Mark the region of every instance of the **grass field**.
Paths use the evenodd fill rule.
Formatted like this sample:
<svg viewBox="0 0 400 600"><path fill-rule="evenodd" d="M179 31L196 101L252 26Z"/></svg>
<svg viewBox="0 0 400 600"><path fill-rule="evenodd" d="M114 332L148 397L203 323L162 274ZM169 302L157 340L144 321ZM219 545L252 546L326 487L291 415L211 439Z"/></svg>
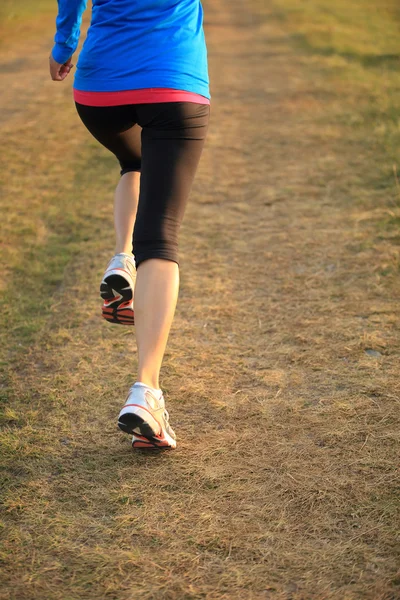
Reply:
<svg viewBox="0 0 400 600"><path fill-rule="evenodd" d="M25 39L35 33L43 34L47 36L48 32L43 30L43 19L50 18L55 22L55 13L54 15L55 4L54 0L38 0L34 2L33 0L2 0L0 7L0 48L3 53L7 52L10 43L19 38Z"/></svg>
<svg viewBox="0 0 400 600"><path fill-rule="evenodd" d="M101 321L98 282L113 250L112 192L119 173L114 160L88 136L73 110L70 83L56 84L47 79L47 61L55 26L49 4L5 1L0 8L0 30L7 32L0 47L1 103L1 240L3 276L0 286L1 302L2 499L1 600L396 600L400 598L399 543L399 365L400 83L398 37L400 13L394 1L254 0L245 5L238 0L204 1L213 101L210 133L181 232L181 291L161 377L178 443L177 451L161 454L132 453L128 437L117 431L116 417L136 373L136 349L133 332Z"/></svg>
<svg viewBox="0 0 400 600"><path fill-rule="evenodd" d="M34 2L31 0L2 0L0 8L0 24L2 31L13 27L16 25L20 25L29 26L30 23L41 20L44 14L53 14L53 20L55 19L54 10L54 2L51 0L38 0Z"/></svg>

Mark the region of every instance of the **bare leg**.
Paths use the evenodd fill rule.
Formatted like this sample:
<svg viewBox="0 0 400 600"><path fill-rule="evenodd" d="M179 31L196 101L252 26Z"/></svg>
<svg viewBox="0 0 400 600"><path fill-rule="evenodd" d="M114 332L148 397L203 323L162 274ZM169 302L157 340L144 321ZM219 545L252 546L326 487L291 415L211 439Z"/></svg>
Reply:
<svg viewBox="0 0 400 600"><path fill-rule="evenodd" d="M120 180L115 191L114 212L114 218L116 238L116 246L115 253L132 253L132 245L133 229L137 210L139 194L140 180L140 172L128 172L123 175Z"/></svg>
<svg viewBox="0 0 400 600"><path fill-rule="evenodd" d="M138 374L137 380L159 390L159 374L177 302L179 286L179 269L177 263L162 259L148 259L140 264L137 273L134 296L135 328L139 359ZM121 177L116 189L114 207L114 217L116 237L116 253L131 253L133 230L137 210L140 182L140 172L128 172Z"/></svg>
<svg viewBox="0 0 400 600"><path fill-rule="evenodd" d="M159 374L178 298L179 284L179 265L173 261L155 258L143 261L138 267L134 298L135 316L135 326L139 360L138 371L138 381L159 390Z"/></svg>

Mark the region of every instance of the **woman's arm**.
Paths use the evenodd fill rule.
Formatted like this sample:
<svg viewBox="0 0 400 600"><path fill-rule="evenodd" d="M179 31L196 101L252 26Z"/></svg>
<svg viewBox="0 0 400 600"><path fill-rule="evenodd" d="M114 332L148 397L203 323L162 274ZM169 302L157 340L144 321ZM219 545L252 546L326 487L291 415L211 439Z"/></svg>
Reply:
<svg viewBox="0 0 400 600"><path fill-rule="evenodd" d="M58 0L58 15L56 21L57 31L55 37L55 43L51 55L55 62L59 64L65 64L69 60L76 49L79 41L82 16L87 4L87 0Z"/></svg>

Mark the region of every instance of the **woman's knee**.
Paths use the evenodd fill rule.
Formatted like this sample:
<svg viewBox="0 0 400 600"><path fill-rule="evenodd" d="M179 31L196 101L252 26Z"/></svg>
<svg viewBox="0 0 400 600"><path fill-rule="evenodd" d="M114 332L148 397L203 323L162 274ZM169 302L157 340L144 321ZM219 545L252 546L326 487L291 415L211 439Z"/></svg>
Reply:
<svg viewBox="0 0 400 600"><path fill-rule="evenodd" d="M136 159L125 160L121 159L119 160L121 169L120 174L122 176L129 172L141 172L141 158L134 158Z"/></svg>
<svg viewBox="0 0 400 600"><path fill-rule="evenodd" d="M178 243L174 241L157 239L149 240L136 240L134 235L133 242L133 253L135 258L136 268L138 268L139 264L145 260L152 258L157 258L176 262L179 266L178 247Z"/></svg>

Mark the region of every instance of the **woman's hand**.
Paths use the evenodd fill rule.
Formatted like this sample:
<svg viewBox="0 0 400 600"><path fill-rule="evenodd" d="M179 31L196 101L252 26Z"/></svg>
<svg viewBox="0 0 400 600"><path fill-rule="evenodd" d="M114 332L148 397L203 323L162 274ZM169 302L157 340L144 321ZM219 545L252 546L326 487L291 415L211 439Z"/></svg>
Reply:
<svg viewBox="0 0 400 600"><path fill-rule="evenodd" d="M51 55L50 55L49 59L50 63L49 62L50 70L50 75L53 81L63 81L67 76L73 67L74 66L71 62L71 57L63 64L57 63Z"/></svg>

